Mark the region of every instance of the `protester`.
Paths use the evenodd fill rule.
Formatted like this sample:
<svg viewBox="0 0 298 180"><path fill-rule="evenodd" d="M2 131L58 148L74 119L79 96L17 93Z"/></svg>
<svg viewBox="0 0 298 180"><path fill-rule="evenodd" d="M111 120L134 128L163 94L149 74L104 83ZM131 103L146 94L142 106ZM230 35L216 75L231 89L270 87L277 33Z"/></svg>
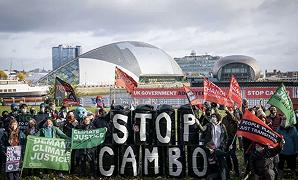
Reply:
<svg viewBox="0 0 298 180"><path fill-rule="evenodd" d="M216 162L217 163L219 170L219 176L222 180L227 178L227 170L226 157L225 159L226 154L225 153L227 149L227 132L225 127L222 123L222 118L216 109L215 113L211 114L210 123L209 121L206 125L206 129L202 134L202 138L204 141L204 145L209 148L211 153L215 152Z"/></svg>
<svg viewBox="0 0 298 180"><path fill-rule="evenodd" d="M62 119L66 119L66 117L68 110L66 106L61 106L61 107L58 113L58 118Z"/></svg>
<svg viewBox="0 0 298 180"><path fill-rule="evenodd" d="M37 114L37 112L35 108L33 107L30 108L30 113L32 117L36 116Z"/></svg>
<svg viewBox="0 0 298 180"><path fill-rule="evenodd" d="M25 129L25 134L26 136L31 135L35 135L38 131L36 121L34 119L30 119L28 123L28 127Z"/></svg>
<svg viewBox="0 0 298 180"><path fill-rule="evenodd" d="M54 120L58 119L58 110L57 112L55 103L51 102L50 102L48 106L46 107L46 111L49 115L50 118Z"/></svg>
<svg viewBox="0 0 298 180"><path fill-rule="evenodd" d="M230 110L227 108L225 108L225 111L227 115L224 117L222 122L225 126L227 131L228 137L227 147L229 148L229 152L226 158L227 160L228 171L227 174L229 178L229 170L230 172L233 168L231 167L234 167L234 171L236 176L239 177L240 173L239 169L239 165L238 160L236 154L236 140L237 142L236 135L238 123L238 120L234 114L235 112L235 115L237 110L236 108L234 113L234 111L231 107ZM232 163L233 161L233 165Z"/></svg>
<svg viewBox="0 0 298 180"><path fill-rule="evenodd" d="M46 105L45 103L41 103L39 107L40 107L39 111L36 116L35 119L37 121L37 125L38 129L44 128L43 127L46 121L49 117L49 113L47 111Z"/></svg>
<svg viewBox="0 0 298 180"><path fill-rule="evenodd" d="M10 122L14 117L9 114L12 114L7 112L9 111L3 111L2 114L1 120L3 125L2 125L5 130L8 131L9 126Z"/></svg>
<svg viewBox="0 0 298 180"><path fill-rule="evenodd" d="M253 144L253 146L251 154L250 159L251 175L252 179L269 180L274 180L276 177L276 173L274 170L274 161L273 157L275 157L281 151L284 140L280 138L280 141L278 145L274 148L256 143Z"/></svg>
<svg viewBox="0 0 298 180"><path fill-rule="evenodd" d="M46 104L45 103L41 103L39 107L40 107L40 109L38 113L39 114L46 114Z"/></svg>
<svg viewBox="0 0 298 180"><path fill-rule="evenodd" d="M296 129L294 126L290 126L286 127L285 128L286 118L285 116L281 116L282 121L281 122L280 126L277 128L277 132L282 135L285 141L285 145L284 143L283 148L281 151L279 155L278 172L279 172L278 177L278 179L282 179L283 177L283 175L284 165L286 161L288 167L291 171L292 177L294 179L296 179L296 172L295 174L296 166L296 154L298 151L298 134Z"/></svg>
<svg viewBox="0 0 298 180"><path fill-rule="evenodd" d="M91 175L90 179L94 179L94 176L95 178L97 172L95 166L96 157L95 152L96 154L96 148L84 148L86 149L81 149L79 150L80 162L81 168L80 175L85 177L88 175L86 174ZM89 117L87 115L83 120L81 124L78 128L84 130L89 130L96 129L96 128L91 122ZM87 168L86 163L88 162L90 166L90 173L87 172Z"/></svg>
<svg viewBox="0 0 298 180"><path fill-rule="evenodd" d="M36 136L44 137L49 138L58 138L69 139L69 137L63 133L60 129L54 126L53 127L53 123L51 119L47 119L47 120L44 125L44 127L39 130L36 134Z"/></svg>
<svg viewBox="0 0 298 180"><path fill-rule="evenodd" d="M271 127L275 132L280 125L281 123L281 118L279 114L277 114L277 110L276 107L270 107L270 113L268 117L267 115L268 123L269 127Z"/></svg>
<svg viewBox="0 0 298 180"><path fill-rule="evenodd" d="M49 138L56 138L69 139L69 137L64 134L60 129L54 126L53 127L53 123L51 119L47 119L44 125L44 127L39 130L35 135L37 136ZM64 178L64 175L60 172L58 175L59 177Z"/></svg>
<svg viewBox="0 0 298 180"><path fill-rule="evenodd" d="M72 137L72 129L77 127L79 124L77 120L75 118L74 112L72 111L68 111L66 117L66 122L63 127L63 131L68 137ZM76 167L78 167L79 161L79 156L77 152L77 150L72 150L71 155L71 166L70 170L72 174L73 172L74 174Z"/></svg>
<svg viewBox="0 0 298 180"><path fill-rule="evenodd" d="M3 135L1 139L1 154L4 154L5 156L7 147L12 146L21 146L22 151L24 151L25 141L25 136L22 131L20 131L18 123L15 119L12 119L10 122L8 131L6 131ZM16 172L8 172L6 173L7 177L8 180L16 180L20 179L20 172L18 171L14 171Z"/></svg>
<svg viewBox="0 0 298 180"><path fill-rule="evenodd" d="M86 109L83 107L80 106L76 108L74 112L75 116L75 118L79 121L77 122L82 122L83 118L88 115L86 114L88 113Z"/></svg>
<svg viewBox="0 0 298 180"><path fill-rule="evenodd" d="M10 111L9 115L16 118L18 114L18 110L19 108L17 104L16 103L12 103L10 107L11 107L11 113Z"/></svg>
<svg viewBox="0 0 298 180"><path fill-rule="evenodd" d="M268 125L269 123L266 117L266 115L262 108L257 108L256 112L256 116L261 120Z"/></svg>

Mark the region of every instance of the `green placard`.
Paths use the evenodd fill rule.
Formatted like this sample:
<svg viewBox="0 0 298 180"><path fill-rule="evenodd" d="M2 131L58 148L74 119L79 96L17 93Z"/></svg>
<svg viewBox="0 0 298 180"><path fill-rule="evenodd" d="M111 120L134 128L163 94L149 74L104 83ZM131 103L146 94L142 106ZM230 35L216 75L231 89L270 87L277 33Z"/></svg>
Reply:
<svg viewBox="0 0 298 180"><path fill-rule="evenodd" d="M27 140L23 166L25 168L44 168L57 170L68 171L70 168L70 160L71 156L70 149L70 141L64 139L52 138L47 138L28 135Z"/></svg>
<svg viewBox="0 0 298 180"><path fill-rule="evenodd" d="M72 139L71 148L74 149L79 149L92 148L97 146L103 143L105 139L106 129L107 128L100 128L98 129L86 130L72 129Z"/></svg>

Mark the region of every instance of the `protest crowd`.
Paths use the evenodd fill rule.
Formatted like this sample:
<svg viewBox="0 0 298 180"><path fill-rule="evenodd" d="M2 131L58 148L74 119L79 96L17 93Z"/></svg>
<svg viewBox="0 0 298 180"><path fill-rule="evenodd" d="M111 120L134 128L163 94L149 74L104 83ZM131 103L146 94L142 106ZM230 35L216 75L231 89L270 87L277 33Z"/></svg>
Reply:
<svg viewBox="0 0 298 180"><path fill-rule="evenodd" d="M210 82L204 82L206 93L204 104L199 104L189 88L184 87L189 103L175 110L169 105L162 105L156 106L148 105L128 106L112 104L108 113L102 104L98 104L95 112L89 112L83 107L79 105L72 110L67 106L63 105L57 110L54 101L40 104L38 111L33 107L29 108L26 104L11 104L11 110L2 112L0 123L0 162L2 174L6 173L7 179L12 180L27 176L42 176L51 173L55 173L62 178L66 175L71 174L81 177L95 178L100 176L125 175L132 176L154 174L158 174L177 177L185 177L185 161L188 161L188 175L193 173L197 177L209 179L230 179L232 174L240 179L274 180L283 178L285 166L291 170L292 178L296 179L296 154L298 150L298 136L296 120L298 113L292 106L286 112L281 105L288 105L288 102L280 103L274 100L274 98L281 102L279 97L273 95L273 100L269 100L271 107L267 109L261 105L249 108L247 99L234 99L233 104L226 99L207 96L220 90L213 91L212 88L219 88ZM105 155L116 156L116 151L119 155L119 168L116 163L107 167L102 164L110 161ZM236 153L240 148L245 164L240 164ZM148 164L153 162L153 166L148 170ZM140 161L135 157L146 156ZM140 154L136 147L144 151ZM142 166L140 162L144 162L142 169L136 165ZM284 93L278 90L277 96ZM128 173L126 164L130 164ZM50 165L49 160L56 163ZM164 167L157 163L165 163ZM163 157L164 153L169 157ZM245 172L240 171L245 168Z"/></svg>
<svg viewBox="0 0 298 180"><path fill-rule="evenodd" d="M202 132L202 137L205 147L209 150L211 155L209 159L210 166L210 172L214 167L212 175L218 171L220 179L228 179L232 172L238 177L243 178L248 175L252 178L258 177L260 179L281 179L283 175L283 170L286 162L287 165L294 173L296 169L296 154L298 146L298 139L297 126L293 126L285 127L285 116L277 111L276 107L269 107L270 114L266 115L266 110L263 106L255 107L248 107L246 99L243 103L242 109L234 108L221 107L226 114L223 118L219 111L217 103L204 103L204 112L200 112L201 116L197 118L198 130ZM19 105L12 103L10 112L6 111L2 111L1 122L1 170L5 171L6 148L10 146L21 146L23 151L26 144L26 136L31 135L49 138L59 138L68 139L71 137L72 129L82 129L86 130L100 128L107 128L106 138L111 136L111 123L109 112L105 112L104 107L98 107L95 113L87 112L84 107L77 107L74 111L69 111L67 107L62 106L58 112L54 103L45 104L41 104L38 112L33 108L29 109L26 104ZM276 147L265 146L252 141L243 137L238 139L235 135L237 131L237 126L242 118L244 110L249 110L270 127L283 136ZM71 162L70 173L85 177L89 176L93 178L98 176L96 169L96 147L71 151ZM241 174L238 160L236 155L237 147L242 149L246 167L246 172ZM47 169L42 170L28 169L25 175L33 175L47 173L52 171ZM20 175L20 170L13 172L7 172L7 179L18 179ZM56 173L62 177L64 172L58 170ZM25 122L24 119L29 122L26 126L19 122ZM236 142L239 143L236 147ZM115 108L122 108L120 106Z"/></svg>

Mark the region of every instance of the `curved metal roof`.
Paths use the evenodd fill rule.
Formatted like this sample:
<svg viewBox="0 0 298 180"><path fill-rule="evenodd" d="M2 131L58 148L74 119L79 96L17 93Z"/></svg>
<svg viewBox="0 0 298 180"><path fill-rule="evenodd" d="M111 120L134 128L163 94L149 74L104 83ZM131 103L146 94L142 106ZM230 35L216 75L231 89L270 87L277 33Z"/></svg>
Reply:
<svg viewBox="0 0 298 180"><path fill-rule="evenodd" d="M259 77L261 70L259 65L255 59L251 57L242 55L230 55L232 56L227 56L219 59L214 65L213 70L213 75L214 73L217 77L217 74L222 67L228 64L236 63L240 63L245 64L251 67L254 71L256 76Z"/></svg>
<svg viewBox="0 0 298 180"><path fill-rule="evenodd" d="M146 43L133 41L125 41L123 42L119 42L106 45L95 49L85 53L79 56L80 60L83 60L84 58L95 59L112 63L122 67L128 70L133 73L137 76L144 74L164 74L166 75L171 74L183 75L182 71L178 64L166 53L162 50L156 47Z"/></svg>

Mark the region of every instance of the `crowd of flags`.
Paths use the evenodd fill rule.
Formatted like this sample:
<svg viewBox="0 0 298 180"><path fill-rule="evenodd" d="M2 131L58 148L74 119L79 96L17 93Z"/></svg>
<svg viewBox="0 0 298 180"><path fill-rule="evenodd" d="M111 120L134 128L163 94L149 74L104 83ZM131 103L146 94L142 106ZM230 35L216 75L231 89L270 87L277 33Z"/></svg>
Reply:
<svg viewBox="0 0 298 180"><path fill-rule="evenodd" d="M207 101L212 102L228 107L236 107L241 109L242 103L242 98L241 89L236 78L233 74L231 77L229 89L227 93L215 84L206 78L204 80L204 95L203 101ZM276 91L269 100L267 103L278 108L281 112L285 114L286 118L286 127L296 124L296 118L294 113L293 106L292 102L286 90L285 86L282 84ZM74 90L71 85L57 77L56 76L55 87L55 98L59 97L63 99L63 103L70 105L78 105L79 101L76 95ZM115 67L115 87L125 88L129 94L132 94L135 89L137 88L138 84L134 79L118 67ZM196 106L202 109L202 101L191 91L190 87L183 85L184 90L187 98L189 102L192 106ZM265 143L275 145L274 142L258 135L252 132L245 132L238 129L238 135L242 135L252 140L257 141L261 143ZM244 113L243 119L257 123L258 125L275 133L272 129L254 115L247 111L242 113ZM240 123L239 127L243 128Z"/></svg>

